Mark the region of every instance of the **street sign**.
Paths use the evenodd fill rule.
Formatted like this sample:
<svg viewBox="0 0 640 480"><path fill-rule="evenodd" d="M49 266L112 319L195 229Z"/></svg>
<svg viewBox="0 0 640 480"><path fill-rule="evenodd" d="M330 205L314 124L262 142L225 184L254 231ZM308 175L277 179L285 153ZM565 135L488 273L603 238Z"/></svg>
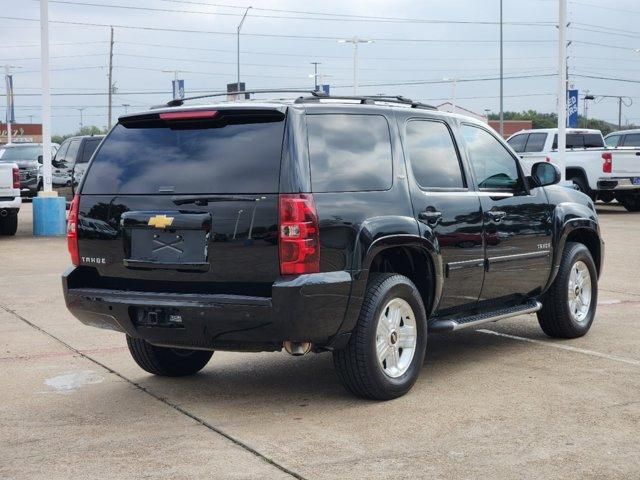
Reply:
<svg viewBox="0 0 640 480"><path fill-rule="evenodd" d="M330 95L330 85L328 84L323 84L321 87L323 92L327 95Z"/></svg>
<svg viewBox="0 0 640 480"><path fill-rule="evenodd" d="M184 80L179 80L177 79L172 81L173 94L173 98L176 99L183 99L185 96L184 84Z"/></svg>
<svg viewBox="0 0 640 480"><path fill-rule="evenodd" d="M576 128L578 125L578 110L579 100L578 102L579 93L577 89L572 89L567 91L567 127L572 128Z"/></svg>
<svg viewBox="0 0 640 480"><path fill-rule="evenodd" d="M6 117L6 121L8 124L15 123L14 100L14 95L13 86L12 75L5 75L6 87L6 96L7 102Z"/></svg>

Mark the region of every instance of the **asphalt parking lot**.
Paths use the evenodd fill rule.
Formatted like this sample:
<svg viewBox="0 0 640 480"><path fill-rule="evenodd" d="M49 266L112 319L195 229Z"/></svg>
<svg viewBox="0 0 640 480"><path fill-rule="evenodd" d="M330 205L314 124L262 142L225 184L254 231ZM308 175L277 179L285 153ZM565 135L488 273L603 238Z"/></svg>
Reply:
<svg viewBox="0 0 640 480"><path fill-rule="evenodd" d="M627 213L620 205L598 206L607 251L597 316L590 334L573 341L552 341L543 335L534 316L519 317L476 330L430 337L427 356L420 380L407 396L390 402L379 403L354 399L337 381L329 354L293 358L283 353L247 354L218 352L200 375L181 379L155 378L138 368L130 357L122 334L85 327L68 314L61 295L60 274L68 264L65 238L38 239L31 236L31 204L23 205L18 236L0 239L0 479L137 478L435 478L495 478L640 479L640 230L640 214Z"/></svg>

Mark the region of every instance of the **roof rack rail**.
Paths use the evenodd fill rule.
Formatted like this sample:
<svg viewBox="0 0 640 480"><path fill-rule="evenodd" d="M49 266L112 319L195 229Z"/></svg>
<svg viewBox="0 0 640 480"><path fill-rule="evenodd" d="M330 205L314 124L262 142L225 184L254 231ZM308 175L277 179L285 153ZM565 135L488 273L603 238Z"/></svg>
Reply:
<svg viewBox="0 0 640 480"><path fill-rule="evenodd" d="M344 100L359 101L360 104L365 104L374 105L378 102L393 103L409 106L411 108L420 108L432 110L437 110L437 107L412 100L408 98L401 96L375 95L367 96L356 96L342 95L338 96L328 95L322 92L313 91L311 97L300 97L295 100L295 103L318 103L322 100L326 99L333 100Z"/></svg>
<svg viewBox="0 0 640 480"><path fill-rule="evenodd" d="M225 96L236 95L270 93L302 93L311 94L318 93L311 90L299 89L258 89L254 90L249 90L226 92L217 92L196 96L188 97L181 99L175 99L171 100L164 105L157 107L152 108L174 107L183 105L186 101Z"/></svg>

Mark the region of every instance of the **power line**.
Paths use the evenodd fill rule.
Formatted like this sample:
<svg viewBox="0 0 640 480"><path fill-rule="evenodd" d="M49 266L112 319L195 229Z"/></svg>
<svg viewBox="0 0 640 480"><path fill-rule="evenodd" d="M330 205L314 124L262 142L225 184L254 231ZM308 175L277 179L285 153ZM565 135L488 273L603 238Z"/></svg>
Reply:
<svg viewBox="0 0 640 480"><path fill-rule="evenodd" d="M634 49L629 47L625 47L617 45L613 45L595 42L584 41L578 40L572 40L572 45L576 44L602 47L616 49L628 51L633 51Z"/></svg>
<svg viewBox="0 0 640 480"><path fill-rule="evenodd" d="M252 10L258 11L304 15L312 15L326 17L325 20L339 21L343 20L354 21L374 21L389 22L412 23L453 24L467 24L498 25L500 22L492 21L463 21L404 17L372 16L318 12L294 10L279 9L259 7L252 6ZM245 6L181 0L162 0L162 1L179 4L219 7L243 10L247 7ZM504 25L529 26L557 26L552 22L504 22ZM300 18L288 16L286 17L270 17L273 18ZM241 12L233 15L240 16ZM321 18L312 18L315 19L323 19ZM254 14L252 17L258 16Z"/></svg>
<svg viewBox="0 0 640 480"><path fill-rule="evenodd" d="M235 36L236 32L228 32L201 30L181 29L176 29L160 27L156 27L98 23L55 20L50 20L49 23L90 27L103 27L107 28L112 27L124 29L171 32L182 33L205 34L229 36ZM464 44L471 43L476 44L480 43L493 44L498 43L498 40L476 39L467 39L463 40L451 39L427 39L405 38L370 38L374 41L380 42L421 43L431 43ZM243 33L243 36L247 36L263 38L276 38L291 39L337 41L343 37L337 36L299 35L287 34ZM555 40L528 39L524 40L518 39L516 40L505 40L505 43L523 44L530 43L536 44L543 43L555 43ZM0 16L0 19L7 19L21 21L39 22L39 19L19 17Z"/></svg>
<svg viewBox="0 0 640 480"><path fill-rule="evenodd" d="M613 7L608 4L606 6L589 3L576 1L572 1L569 3L576 5L584 6L593 8L604 9L608 11L617 11L627 13L636 14L640 14L640 10L622 9L624 8Z"/></svg>

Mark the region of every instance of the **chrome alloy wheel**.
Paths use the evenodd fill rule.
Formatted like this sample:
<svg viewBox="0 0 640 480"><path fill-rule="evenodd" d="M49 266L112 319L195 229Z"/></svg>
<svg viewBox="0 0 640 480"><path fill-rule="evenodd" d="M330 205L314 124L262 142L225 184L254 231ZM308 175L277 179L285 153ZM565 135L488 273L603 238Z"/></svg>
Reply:
<svg viewBox="0 0 640 480"><path fill-rule="evenodd" d="M590 309L592 297L591 275L587 266L583 261L577 261L572 267L569 277L568 286L568 300L569 308L573 320L579 323L583 322L587 317Z"/></svg>
<svg viewBox="0 0 640 480"><path fill-rule="evenodd" d="M400 377L408 370L415 353L417 342L417 331L414 313L409 303L400 298L394 298L385 305L379 317L376 332L376 351L379 364L385 374L392 378Z"/></svg>

